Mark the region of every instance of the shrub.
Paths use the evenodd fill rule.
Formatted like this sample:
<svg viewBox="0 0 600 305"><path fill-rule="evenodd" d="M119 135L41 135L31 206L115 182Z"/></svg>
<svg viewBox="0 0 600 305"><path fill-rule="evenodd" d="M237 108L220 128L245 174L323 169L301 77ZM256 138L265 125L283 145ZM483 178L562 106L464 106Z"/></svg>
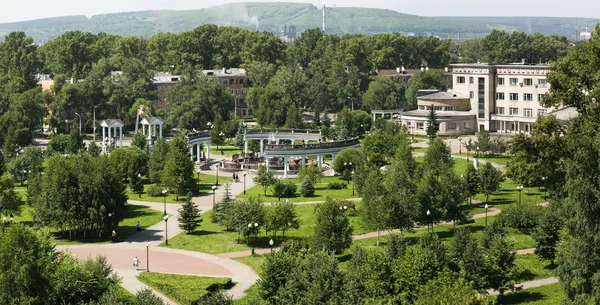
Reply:
<svg viewBox="0 0 600 305"><path fill-rule="evenodd" d="M281 198L289 198L294 196L296 192L297 188L295 184L291 182L283 182L279 181L273 185L273 192L276 197Z"/></svg>
<svg viewBox="0 0 600 305"><path fill-rule="evenodd" d="M311 179L305 178L302 182L300 189L300 193L301 193L303 197L310 197L314 196L315 191L313 182Z"/></svg>
<svg viewBox="0 0 600 305"><path fill-rule="evenodd" d="M540 220L543 215L543 208L538 206L534 204L520 204L506 208L500 216L503 225L508 227L521 229L528 228L533 228L539 224Z"/></svg>
<svg viewBox="0 0 600 305"><path fill-rule="evenodd" d="M327 188L331 190L339 190L347 188L347 183L341 182L333 182L329 183Z"/></svg>
<svg viewBox="0 0 600 305"><path fill-rule="evenodd" d="M151 185L146 188L147 195L148 194L153 197L159 197L164 195L162 194L163 188L157 185Z"/></svg>

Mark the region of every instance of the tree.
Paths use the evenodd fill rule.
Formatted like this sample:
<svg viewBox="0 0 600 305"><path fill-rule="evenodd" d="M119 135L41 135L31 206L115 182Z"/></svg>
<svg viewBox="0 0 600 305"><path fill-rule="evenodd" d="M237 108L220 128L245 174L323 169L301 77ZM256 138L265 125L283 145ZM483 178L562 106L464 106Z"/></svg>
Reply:
<svg viewBox="0 0 600 305"><path fill-rule="evenodd" d="M486 268L486 259L482 254L483 250L479 243L471 234L468 228L460 228L455 232L455 236L450 245L449 258L449 266L452 271L459 273L461 277L468 281L473 283L475 288L480 291L484 289L488 286L486 279L488 272Z"/></svg>
<svg viewBox="0 0 600 305"><path fill-rule="evenodd" d="M403 101L404 99L404 91L405 89L402 84L395 80L395 78L391 77L380 76L370 83L367 90L363 96L364 104L369 110L379 110L402 109L408 109Z"/></svg>
<svg viewBox="0 0 600 305"><path fill-rule="evenodd" d="M498 291L501 295L508 290L514 290L515 286L515 281L517 274L517 270L514 263L516 254L513 250L513 243L500 231L496 227L496 223L491 226L489 226L484 235L484 243L483 241L484 252L487 259L486 270L487 288L491 288Z"/></svg>
<svg viewBox="0 0 600 305"><path fill-rule="evenodd" d="M83 142L83 138L79 132L79 128L77 123L74 123L74 124L69 135L67 145L67 152L70 154L75 154L79 152L83 149L84 145Z"/></svg>
<svg viewBox="0 0 600 305"><path fill-rule="evenodd" d="M430 108L428 118L427 124L426 133L429 139L430 139L430 144L433 140L433 139L437 137L437 133L439 129L436 112L435 111L433 107Z"/></svg>
<svg viewBox="0 0 600 305"><path fill-rule="evenodd" d="M486 162L486 163L479 171L479 175L481 179L481 189L486 195L486 203L489 202L489 195L499 189L501 183L504 179L501 172L493 166L490 162Z"/></svg>
<svg viewBox="0 0 600 305"><path fill-rule="evenodd" d="M261 268L260 277L257 284L260 287L259 292L261 299L270 304L274 303L278 300L277 296L279 292L286 284L290 277L289 276L299 263L299 259L294 253L287 251L277 251L266 256Z"/></svg>
<svg viewBox="0 0 600 305"><path fill-rule="evenodd" d="M330 252L339 253L350 246L352 241L352 227L350 226L346 211L343 207L344 203L331 198L327 197L326 202L319 204L316 208L316 224L314 230L314 241L313 239L314 248L324 250Z"/></svg>
<svg viewBox="0 0 600 305"><path fill-rule="evenodd" d="M335 172L342 175L342 179L348 183L352 178L352 170L353 172L356 164L357 164L358 154L358 149L353 148L343 149L340 153L338 153L333 161L333 168Z"/></svg>
<svg viewBox="0 0 600 305"><path fill-rule="evenodd" d="M272 205L267 211L267 226L269 230L273 231L275 237L278 230L282 230L282 239L285 240L285 231L291 228L299 229L300 222L295 210L295 205L288 201L284 202L278 202Z"/></svg>
<svg viewBox="0 0 600 305"><path fill-rule="evenodd" d="M145 289L138 290L136 294L136 301L135 305L164 305L164 304L163 300L159 297L153 294L152 290L148 288L143 288Z"/></svg>
<svg viewBox="0 0 600 305"><path fill-rule="evenodd" d="M88 145L88 152L91 156L96 157L97 157L101 154L102 150L100 146L95 143L97 142L93 141Z"/></svg>
<svg viewBox="0 0 600 305"><path fill-rule="evenodd" d="M423 286L419 287L414 304L417 305L437 305L452 304L477 305L482 303L477 292L472 286L467 279L461 278L450 272L442 272L435 278L429 281Z"/></svg>
<svg viewBox="0 0 600 305"><path fill-rule="evenodd" d="M310 179L311 180L315 183L319 183L323 177L322 171L316 166L311 165L307 165L301 167L298 173L298 180L302 181L306 178Z"/></svg>
<svg viewBox="0 0 600 305"><path fill-rule="evenodd" d="M315 190L314 186L315 182L311 179L309 177L305 177L302 181L300 188L300 192L303 197L310 197L314 196Z"/></svg>
<svg viewBox="0 0 600 305"><path fill-rule="evenodd" d="M162 172L163 172L169 150L169 147L165 139L158 139L155 144L151 152L148 164L149 170L150 180L155 183L162 181Z"/></svg>
<svg viewBox="0 0 600 305"><path fill-rule="evenodd" d="M10 213L14 213L20 216L21 207L23 203L19 195L15 191L14 186L14 182L11 178L6 175L2 175L4 176L0 176L0 214L4 214L6 216Z"/></svg>
<svg viewBox="0 0 600 305"><path fill-rule="evenodd" d="M266 223L265 218L265 205L251 197L249 200L237 201L232 202L228 208L225 211L223 222L226 227L238 232L238 244L240 236L249 237L251 232L258 234L259 229L265 226ZM249 229L249 224L259 224L260 227L252 230Z"/></svg>
<svg viewBox="0 0 600 305"><path fill-rule="evenodd" d="M390 299L390 295L393 295L393 279L390 277L393 260L385 250L381 249L369 249L357 248L354 252L349 262L344 285L344 297L349 300L348 304L358 304L383 303Z"/></svg>
<svg viewBox="0 0 600 305"><path fill-rule="evenodd" d="M245 153L244 151L245 145L245 133L246 129L245 125L241 122L239 122L235 136L235 143L234 143L239 149Z"/></svg>
<svg viewBox="0 0 600 305"><path fill-rule="evenodd" d="M141 133L136 133L133 138L132 141L132 146L136 146L142 150L145 151L149 150L148 149L148 143L145 135Z"/></svg>
<svg viewBox="0 0 600 305"><path fill-rule="evenodd" d="M139 198L141 198L141 195L144 191L144 186L143 181L139 172L131 171L131 173L129 179L129 186L133 193L138 194Z"/></svg>
<svg viewBox="0 0 600 305"><path fill-rule="evenodd" d="M191 198L193 194L189 193L186 201L178 211L179 215L178 217L179 227L184 230L189 234L193 232L200 224L202 221L201 214L201 210L193 203Z"/></svg>
<svg viewBox="0 0 600 305"><path fill-rule="evenodd" d="M454 162L449 148L440 138L436 138L432 140L432 141L425 154L423 163L422 168L424 172L429 172L436 177L452 169Z"/></svg>
<svg viewBox="0 0 600 305"><path fill-rule="evenodd" d="M461 175L464 181L465 185L465 196L467 196L469 200L469 203L472 203L472 197L478 193L481 188L481 178L477 170L472 163L468 163L466 170L464 175Z"/></svg>
<svg viewBox="0 0 600 305"><path fill-rule="evenodd" d="M259 165L256 176L253 179L254 183L255 183L263 187L264 193L265 197L266 196L266 192L269 186L270 186L276 182L276 179L274 178L274 174L273 172L268 170L266 166L262 165Z"/></svg>
<svg viewBox="0 0 600 305"><path fill-rule="evenodd" d="M562 229L564 220L558 215L558 211L551 210L546 212L539 225L533 230L533 237L536 243L535 252L540 258L550 260L553 265L556 257L557 248L560 238L560 232Z"/></svg>
<svg viewBox="0 0 600 305"><path fill-rule="evenodd" d="M196 185L194 178L194 165L190 158L186 140L181 137L173 138L169 143L169 149L161 178L164 185L170 188L176 193L176 201L183 192L192 192Z"/></svg>
<svg viewBox="0 0 600 305"><path fill-rule="evenodd" d="M363 221L368 228L377 230L378 239L377 242L377 246L379 246L380 229L392 228L391 219L391 204L387 199L390 194L384 186L383 182L383 178L380 172L374 170L369 172L367 179L363 188L363 207L361 211Z"/></svg>

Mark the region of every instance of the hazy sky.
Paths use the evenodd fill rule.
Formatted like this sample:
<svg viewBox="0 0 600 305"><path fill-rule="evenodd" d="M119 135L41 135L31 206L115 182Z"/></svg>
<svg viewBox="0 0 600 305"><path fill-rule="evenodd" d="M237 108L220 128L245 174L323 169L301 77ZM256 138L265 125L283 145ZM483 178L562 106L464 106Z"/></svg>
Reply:
<svg viewBox="0 0 600 305"><path fill-rule="evenodd" d="M503 0L499 1L483 0L349 0L293 1L280 0L276 1L264 1L260 2L309 2L315 5L320 6L324 4L328 6L352 6L382 8L391 9L399 12L427 16L548 16L565 17L583 17L600 18L600 0ZM250 2L246 0L113 0L26 0L17 1L5 0L0 11L0 23L70 15L85 15L89 16L97 14L128 11L167 9L195 9L232 2Z"/></svg>

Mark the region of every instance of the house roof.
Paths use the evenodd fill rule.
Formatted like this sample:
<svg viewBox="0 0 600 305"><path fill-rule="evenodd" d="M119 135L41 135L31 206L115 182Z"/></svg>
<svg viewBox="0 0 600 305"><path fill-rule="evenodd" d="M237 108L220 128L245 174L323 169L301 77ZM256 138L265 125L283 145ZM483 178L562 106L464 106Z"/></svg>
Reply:
<svg viewBox="0 0 600 305"><path fill-rule="evenodd" d="M157 117L146 117L142 119L141 124L144 125L159 125L164 123L164 122L161 118Z"/></svg>
<svg viewBox="0 0 600 305"><path fill-rule="evenodd" d="M123 127L124 125L124 123L119 119L106 119L102 121L100 125L103 127Z"/></svg>
<svg viewBox="0 0 600 305"><path fill-rule="evenodd" d="M436 92L438 93L434 93L418 97L418 100L444 100L463 99L469 99L469 97L459 94L455 92Z"/></svg>
<svg viewBox="0 0 600 305"><path fill-rule="evenodd" d="M397 70L399 69L382 69L378 71L378 75L381 76L410 76L419 72L423 70L420 69L405 69L403 73L400 69L400 71ZM428 69L431 71L440 71L446 74L451 74L442 69Z"/></svg>
<svg viewBox="0 0 600 305"><path fill-rule="evenodd" d="M246 70L241 68L234 68L228 69L222 68L224 69L214 70L203 70L202 72L207 75L209 76L226 78L229 77L245 77L246 75Z"/></svg>

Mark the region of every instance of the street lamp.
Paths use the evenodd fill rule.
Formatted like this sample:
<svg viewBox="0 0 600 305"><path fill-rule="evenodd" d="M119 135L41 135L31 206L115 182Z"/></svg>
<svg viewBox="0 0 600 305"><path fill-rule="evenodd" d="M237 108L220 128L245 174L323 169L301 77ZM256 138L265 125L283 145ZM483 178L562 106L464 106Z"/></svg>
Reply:
<svg viewBox="0 0 600 305"><path fill-rule="evenodd" d="M272 238L269 242L269 244L271 249L271 253L272 253L274 242Z"/></svg>
<svg viewBox="0 0 600 305"><path fill-rule="evenodd" d="M433 233L434 233L433 222L429 219L431 214L430 210L427 210L426 213L428 220L429 223L430 221L431 231ZM429 233L429 230L428 231Z"/></svg>
<svg viewBox="0 0 600 305"><path fill-rule="evenodd" d="M459 144L459 154L461 154L462 150L461 151L462 145L462 137L460 137L458 138Z"/></svg>
<svg viewBox="0 0 600 305"><path fill-rule="evenodd" d="M243 173L244 181L244 194L246 194L246 178L247 172L245 172Z"/></svg>
<svg viewBox="0 0 600 305"><path fill-rule="evenodd" d="M354 189L355 189L355 185L354 174L355 173L353 169L351 173L352 175L352 196L356 195L355 194Z"/></svg>
<svg viewBox="0 0 600 305"><path fill-rule="evenodd" d="M79 118L79 132L81 136L82 130L82 119L80 115L80 113L79 115L76 111L75 116L76 114Z"/></svg>
<svg viewBox="0 0 600 305"><path fill-rule="evenodd" d="M547 186L546 188L545 182L547 179L548 178L544 176L543 178L542 176L542 182L544 189L544 198L546 198Z"/></svg>
<svg viewBox="0 0 600 305"><path fill-rule="evenodd" d="M163 218L165 222L165 244L168 245L168 226L167 224L169 217L168 215L165 215Z"/></svg>
<svg viewBox="0 0 600 305"><path fill-rule="evenodd" d="M220 184L218 183L219 177L219 173L220 161L217 165L217 170L216 181L215 185L216 185Z"/></svg>
<svg viewBox="0 0 600 305"><path fill-rule="evenodd" d="M166 210L166 200L167 190L165 189L164 188L162 192L163 198L164 209L164 213L165 217L167 215Z"/></svg>
<svg viewBox="0 0 600 305"><path fill-rule="evenodd" d="M225 134L222 132L219 133L219 138L223 139L221 138L223 138ZM224 153L223 150L222 146L223 148L223 143L221 143L221 155L225 154Z"/></svg>
<svg viewBox="0 0 600 305"><path fill-rule="evenodd" d="M213 192L213 210L215 205L216 187L217 188L216 186L212 186L211 188Z"/></svg>
<svg viewBox="0 0 600 305"><path fill-rule="evenodd" d="M197 174L198 178L197 181L198 179L197 183L199 188L200 182L200 177L201 169L199 169L201 168L197 169Z"/></svg>
<svg viewBox="0 0 600 305"><path fill-rule="evenodd" d="M517 186L516 188L519 192L519 204L521 204L521 193L524 187L521 185L522 186Z"/></svg>
<svg viewBox="0 0 600 305"><path fill-rule="evenodd" d="M255 253L254 243L256 242L256 239L258 230L258 226L259 224L255 222L254 224L250 223L248 225L249 236L250 237L254 234L254 242L252 242L251 243L250 238L249 239L250 242L252 247L251 254L254 255Z"/></svg>
<svg viewBox="0 0 600 305"><path fill-rule="evenodd" d="M485 225L487 228L488 222L487 218L488 212L488 207L489 207L487 203L486 202L485 207L484 205L486 211L485 212Z"/></svg>
<svg viewBox="0 0 600 305"><path fill-rule="evenodd" d="M146 243L147 253L147 261L146 259L147 265L147 272L149 272L149 249L150 243L148 242Z"/></svg>

